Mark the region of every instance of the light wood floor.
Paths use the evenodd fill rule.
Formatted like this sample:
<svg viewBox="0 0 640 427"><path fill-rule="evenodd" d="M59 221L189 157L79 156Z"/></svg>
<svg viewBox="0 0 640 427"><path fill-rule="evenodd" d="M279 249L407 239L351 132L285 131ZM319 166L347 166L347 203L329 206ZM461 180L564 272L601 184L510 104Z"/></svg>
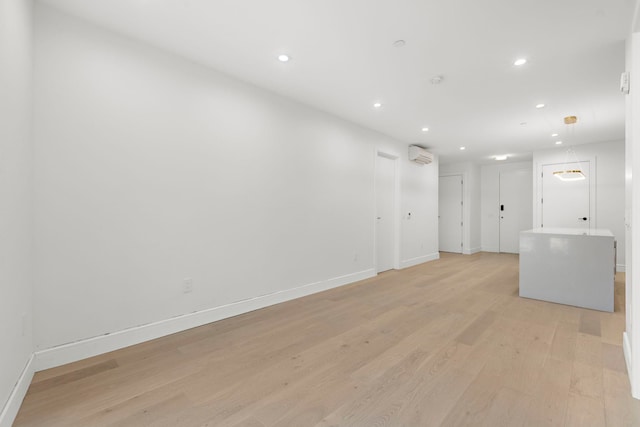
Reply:
<svg viewBox="0 0 640 427"><path fill-rule="evenodd" d="M640 402L631 398L621 344L624 327L624 274L618 274L616 285L616 312L612 314L518 298L518 259L516 255L482 253L470 256L443 254L441 260L400 271L392 271L358 283L232 318L76 363L37 373L16 421L15 426L329 426L538 426L640 426Z"/></svg>

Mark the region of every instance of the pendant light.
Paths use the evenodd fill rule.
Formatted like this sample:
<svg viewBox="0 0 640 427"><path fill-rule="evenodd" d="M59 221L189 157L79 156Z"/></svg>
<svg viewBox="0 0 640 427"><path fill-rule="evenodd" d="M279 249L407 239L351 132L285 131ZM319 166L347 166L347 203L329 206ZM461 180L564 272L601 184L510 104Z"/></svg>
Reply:
<svg viewBox="0 0 640 427"><path fill-rule="evenodd" d="M586 179L586 176L582 170L576 154L572 147L568 147L565 157L565 161L563 165L563 170L553 172L554 176L562 181L577 181ZM573 126L577 121L577 116L568 116L564 118L564 122L568 130L571 126L572 135L573 137ZM572 163L578 165L570 168L567 166L570 161L570 156L574 157Z"/></svg>

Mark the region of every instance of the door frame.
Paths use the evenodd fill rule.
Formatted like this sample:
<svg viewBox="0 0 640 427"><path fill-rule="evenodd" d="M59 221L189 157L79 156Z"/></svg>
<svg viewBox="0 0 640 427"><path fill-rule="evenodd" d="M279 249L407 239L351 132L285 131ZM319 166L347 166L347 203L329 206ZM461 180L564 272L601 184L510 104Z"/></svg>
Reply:
<svg viewBox="0 0 640 427"><path fill-rule="evenodd" d="M377 222L376 218L377 212L378 190L376 182L377 182L378 167L379 157L383 157L389 160L393 161L394 170L393 201L392 213L393 247L392 251L393 255L393 269L400 270L400 224L399 220L400 216L400 171L399 162L400 158L399 154L383 149L375 149L375 163L373 180L374 192L374 200L373 209L374 215L372 216L373 224L373 235L374 239L373 250L374 270L377 274L378 269L377 248L378 250Z"/></svg>
<svg viewBox="0 0 640 427"><path fill-rule="evenodd" d="M535 181L534 202L534 214L533 223L535 228L540 228L542 225L542 205L541 201L543 196L542 179L542 174L544 166L557 165L561 165L565 162L548 161L546 162L537 162L535 166L536 176ZM597 228L596 194L597 168L597 156L580 156L578 162L589 162L590 166L589 189L590 228L594 229Z"/></svg>
<svg viewBox="0 0 640 427"><path fill-rule="evenodd" d="M457 176L461 177L461 193L462 197L461 214L462 222L461 231L462 243L460 254L471 254L470 248L470 229L468 226L470 219L470 196L467 192L467 172L451 172L447 173L439 174L438 178ZM440 238L439 228L440 222L440 216L438 210L438 240ZM440 241L438 241L438 250L440 246ZM439 199L438 204L439 206Z"/></svg>

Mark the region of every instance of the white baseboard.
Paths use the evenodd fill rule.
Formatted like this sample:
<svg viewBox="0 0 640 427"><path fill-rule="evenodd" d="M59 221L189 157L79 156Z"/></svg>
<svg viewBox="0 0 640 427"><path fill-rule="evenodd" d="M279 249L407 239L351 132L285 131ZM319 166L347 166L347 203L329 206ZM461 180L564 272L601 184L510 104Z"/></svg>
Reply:
<svg viewBox="0 0 640 427"><path fill-rule="evenodd" d="M126 347L199 326L269 306L341 286L377 275L374 269L366 270L290 289L256 297L213 308L186 314L164 320L74 342L35 352L35 370L38 371L58 366Z"/></svg>
<svg viewBox="0 0 640 427"><path fill-rule="evenodd" d="M426 255L405 260L401 261L400 268L402 269L410 267L430 261L436 260L440 258L439 252Z"/></svg>
<svg viewBox="0 0 640 427"><path fill-rule="evenodd" d="M481 250L483 252L495 252L495 253L499 252L499 248L497 247L482 247Z"/></svg>
<svg viewBox="0 0 640 427"><path fill-rule="evenodd" d="M632 358L631 347L628 335L626 331L623 334L623 351L630 383L632 397L637 398L635 399L640 399L640 390L635 390L633 385L634 385L633 377L632 372L632 364L631 362Z"/></svg>
<svg viewBox="0 0 640 427"><path fill-rule="evenodd" d="M4 407L0 413L0 427L11 427L14 421L29 387L35 371L34 355L32 354L26 364L7 401Z"/></svg>
<svg viewBox="0 0 640 427"><path fill-rule="evenodd" d="M626 272L626 265L618 264L616 266L616 271L619 272Z"/></svg>
<svg viewBox="0 0 640 427"><path fill-rule="evenodd" d="M481 251L481 249L480 247L476 247L476 248L467 249L463 250L463 254L470 255L477 253Z"/></svg>

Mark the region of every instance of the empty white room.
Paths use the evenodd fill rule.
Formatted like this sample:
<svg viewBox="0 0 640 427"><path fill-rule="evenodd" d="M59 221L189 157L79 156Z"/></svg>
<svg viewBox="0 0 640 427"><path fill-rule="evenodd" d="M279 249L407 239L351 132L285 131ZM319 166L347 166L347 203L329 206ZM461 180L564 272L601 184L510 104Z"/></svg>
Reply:
<svg viewBox="0 0 640 427"><path fill-rule="evenodd" d="M402 0L392 1L340 0L109 0L0 0L0 426L629 426L640 425L640 292L635 290L640 263L640 185L634 185L633 170L640 170L640 119L640 14L637 0Z"/></svg>

